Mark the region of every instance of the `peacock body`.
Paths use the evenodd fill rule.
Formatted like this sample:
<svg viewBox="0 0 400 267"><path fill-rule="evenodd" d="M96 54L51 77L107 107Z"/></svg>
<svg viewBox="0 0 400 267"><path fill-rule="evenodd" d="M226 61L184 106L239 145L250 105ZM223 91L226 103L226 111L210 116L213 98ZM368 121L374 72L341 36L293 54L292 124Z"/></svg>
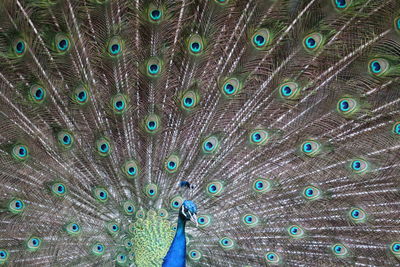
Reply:
<svg viewBox="0 0 400 267"><path fill-rule="evenodd" d="M400 156L400 2L396 0L177 0L1 0L0 8L0 266L173 266L400 266Z"/></svg>

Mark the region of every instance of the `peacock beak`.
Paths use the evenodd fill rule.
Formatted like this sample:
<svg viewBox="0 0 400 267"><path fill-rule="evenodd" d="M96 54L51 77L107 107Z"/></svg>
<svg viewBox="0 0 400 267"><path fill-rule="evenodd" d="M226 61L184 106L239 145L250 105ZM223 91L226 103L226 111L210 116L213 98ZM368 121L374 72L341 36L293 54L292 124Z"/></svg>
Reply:
<svg viewBox="0 0 400 267"><path fill-rule="evenodd" d="M196 227L198 227L197 215L196 214L192 214L189 210L190 220L191 221L196 224Z"/></svg>

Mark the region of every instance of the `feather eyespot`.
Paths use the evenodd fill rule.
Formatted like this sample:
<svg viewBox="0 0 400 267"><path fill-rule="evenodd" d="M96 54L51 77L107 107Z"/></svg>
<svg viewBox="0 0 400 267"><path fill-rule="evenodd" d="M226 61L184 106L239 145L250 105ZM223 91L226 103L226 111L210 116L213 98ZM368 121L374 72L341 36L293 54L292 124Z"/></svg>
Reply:
<svg viewBox="0 0 400 267"><path fill-rule="evenodd" d="M217 196L221 195L224 189L223 183L219 181L215 181L210 183L206 186L206 193L211 196Z"/></svg>
<svg viewBox="0 0 400 267"><path fill-rule="evenodd" d="M290 226L287 230L290 236L294 238L300 238L304 237L304 231L300 226L296 225L291 225L293 226Z"/></svg>
<svg viewBox="0 0 400 267"><path fill-rule="evenodd" d="M12 156L16 159L20 161L24 161L28 158L29 154L29 150L27 146L20 144L16 144L18 145L14 145L12 149Z"/></svg>
<svg viewBox="0 0 400 267"><path fill-rule="evenodd" d="M246 214L242 216L242 222L245 226L252 227L257 226L259 222L259 220L257 216L253 214Z"/></svg>
<svg viewBox="0 0 400 267"><path fill-rule="evenodd" d="M321 145L317 141L311 140L305 140L301 145L301 150L306 156L313 157L317 155L318 155L321 150Z"/></svg>
<svg viewBox="0 0 400 267"><path fill-rule="evenodd" d="M366 221L367 217L365 211L359 208L353 208L349 210L349 216L350 220L354 222L355 223L362 223Z"/></svg>
<svg viewBox="0 0 400 267"><path fill-rule="evenodd" d="M161 73L162 69L163 61L155 57L154 57L152 58L151 58L147 61L146 66L147 66L146 75L151 78L159 77Z"/></svg>
<svg viewBox="0 0 400 267"><path fill-rule="evenodd" d="M9 258L9 254L7 250L3 249L0 249L0 264L1 264L5 263L8 259Z"/></svg>
<svg viewBox="0 0 400 267"><path fill-rule="evenodd" d="M211 217L208 215L202 215L198 217L197 221L199 225L199 227L203 228L207 227L211 224L212 220L211 222Z"/></svg>
<svg viewBox="0 0 400 267"><path fill-rule="evenodd" d="M370 74L374 75L375 76L381 76L385 74L389 69L390 65L388 61L386 59L380 58L376 58L378 59L374 59L370 60L368 66Z"/></svg>
<svg viewBox="0 0 400 267"><path fill-rule="evenodd" d="M137 178L139 174L139 169L136 161L134 160L127 160L122 167L122 170L126 177L129 179Z"/></svg>
<svg viewBox="0 0 400 267"><path fill-rule="evenodd" d="M227 237L224 237L219 240L219 242L220 246L225 249L231 249L233 248L235 244L233 240L232 239Z"/></svg>
<svg viewBox="0 0 400 267"><path fill-rule="evenodd" d="M219 141L216 136L210 136L203 141L202 145L202 149L204 153L209 154L216 152L219 146Z"/></svg>
<svg viewBox="0 0 400 267"><path fill-rule="evenodd" d="M188 47L190 54L195 55L199 55L203 53L204 49L204 42L202 38L198 34L194 34L190 36L188 40Z"/></svg>
<svg viewBox="0 0 400 267"><path fill-rule="evenodd" d="M360 159L356 159L352 161L351 162L350 167L354 173L361 174L367 172L369 168L369 165L367 161Z"/></svg>
<svg viewBox="0 0 400 267"><path fill-rule="evenodd" d="M348 251L347 247L340 243L338 243L331 246L331 250L333 254L334 255L338 257L346 257L348 255Z"/></svg>
<svg viewBox="0 0 400 267"><path fill-rule="evenodd" d="M29 251L37 251L40 247L42 243L42 239L35 236L33 236L29 238L26 243L26 246Z"/></svg>
<svg viewBox="0 0 400 267"><path fill-rule="evenodd" d="M67 35L60 33L56 35L54 40L54 44L58 53L63 54L67 52L70 48L71 43L70 39Z"/></svg>
<svg viewBox="0 0 400 267"><path fill-rule="evenodd" d="M94 255L99 256L103 255L105 252L105 246L101 243L97 242L93 244L92 247L91 251Z"/></svg>
<svg viewBox="0 0 400 267"><path fill-rule="evenodd" d="M153 133L157 132L160 128L160 119L157 115L153 114L147 117L145 121L145 128L148 133Z"/></svg>
<svg viewBox="0 0 400 267"><path fill-rule="evenodd" d="M101 157L105 157L110 155L111 151L111 145L109 139L105 137L102 137L96 141L96 148L98 153Z"/></svg>
<svg viewBox="0 0 400 267"><path fill-rule="evenodd" d="M304 198L308 200L315 200L320 198L321 196L321 190L318 188L314 186L309 186L305 188L304 188L302 192Z"/></svg>
<svg viewBox="0 0 400 267"><path fill-rule="evenodd" d="M397 257L400 257L400 242L396 241L396 242L391 243L389 247L391 252Z"/></svg>
<svg viewBox="0 0 400 267"><path fill-rule="evenodd" d="M109 195L108 197L108 192L105 188L101 187L98 187L94 189L93 194L96 200L98 200L100 202L104 203L108 201Z"/></svg>
<svg viewBox="0 0 400 267"><path fill-rule="evenodd" d="M113 95L111 102L112 102L112 106L114 113L119 114L121 114L125 112L127 108L127 98L122 94L118 94L114 96Z"/></svg>
<svg viewBox="0 0 400 267"><path fill-rule="evenodd" d="M133 202L131 201L125 201L122 206L123 206L123 209L126 215L133 215L135 211L135 206Z"/></svg>
<svg viewBox="0 0 400 267"><path fill-rule="evenodd" d="M356 99L348 97L346 97L340 99L337 104L337 109L340 114L344 116L349 116L357 112L360 108L359 104Z"/></svg>
<svg viewBox="0 0 400 267"><path fill-rule="evenodd" d="M26 51L27 44L26 43L23 39L19 38L15 40L14 39L13 46L13 50L14 54L16 57L20 57L24 55Z"/></svg>
<svg viewBox="0 0 400 267"><path fill-rule="evenodd" d="M265 179L260 179L262 178L258 179L257 179L253 182L252 187L253 191L257 193L262 193L269 192L272 188L272 183L269 181Z"/></svg>
<svg viewBox="0 0 400 267"><path fill-rule="evenodd" d="M242 83L236 78L229 78L227 79L226 79L222 86L222 93L227 97L232 97L238 94L240 91L242 87Z"/></svg>
<svg viewBox="0 0 400 267"><path fill-rule="evenodd" d="M397 17L394 21L394 25L395 29L399 34L400 32L400 17Z"/></svg>
<svg viewBox="0 0 400 267"><path fill-rule="evenodd" d="M25 210L26 206L23 200L18 198L14 198L10 200L7 206L9 211L14 214L18 214L23 212Z"/></svg>
<svg viewBox="0 0 400 267"><path fill-rule="evenodd" d="M250 143L254 145L259 145L257 146L265 145L269 139L269 134L266 130L260 129L256 129L250 132Z"/></svg>
<svg viewBox="0 0 400 267"><path fill-rule="evenodd" d="M141 219L139 218L144 219L145 217L145 211L143 209L139 209L136 213L135 217L138 219Z"/></svg>
<svg viewBox="0 0 400 267"><path fill-rule="evenodd" d="M169 215L167 210L163 209L159 209L158 211L158 215L162 218L168 218L168 214Z"/></svg>
<svg viewBox="0 0 400 267"><path fill-rule="evenodd" d="M67 195L67 188L65 184L58 182L56 182L51 185L51 191L53 195L57 196L62 197L66 195Z"/></svg>
<svg viewBox="0 0 400 267"><path fill-rule="evenodd" d="M252 35L251 42L254 48L255 48L258 50L264 50L270 43L270 38L271 40L270 32L267 30L269 29L259 29Z"/></svg>
<svg viewBox="0 0 400 267"><path fill-rule="evenodd" d="M110 56L114 57L119 56L122 54L123 46L123 42L121 38L117 36L116 36L112 38L111 38L108 44L108 52Z"/></svg>
<svg viewBox="0 0 400 267"><path fill-rule="evenodd" d="M106 227L108 232L112 235L113 235L117 234L120 230L120 226L117 223L113 222L109 222Z"/></svg>
<svg viewBox="0 0 400 267"><path fill-rule="evenodd" d="M332 0L333 3L335 8L338 10L343 11L341 10L346 10L351 4L352 0Z"/></svg>
<svg viewBox="0 0 400 267"><path fill-rule="evenodd" d="M214 0L217 4L221 5L225 5L230 1L228 0Z"/></svg>
<svg viewBox="0 0 400 267"><path fill-rule="evenodd" d="M74 102L80 105L82 105L86 104L89 100L89 95L88 91L85 86L81 85L74 90L74 91L72 95L72 98Z"/></svg>
<svg viewBox="0 0 400 267"><path fill-rule="evenodd" d="M268 252L265 256L267 262L271 264L276 264L280 262L281 260L281 259L280 255L274 252Z"/></svg>
<svg viewBox="0 0 400 267"><path fill-rule="evenodd" d="M180 162L180 158L176 155L172 155L168 157L165 162L165 169L170 173L175 173L178 169L181 163Z"/></svg>
<svg viewBox="0 0 400 267"><path fill-rule="evenodd" d="M117 264L123 265L124 264L127 262L128 258L126 255L127 254L121 253L120 253L116 255L116 260Z"/></svg>
<svg viewBox="0 0 400 267"><path fill-rule="evenodd" d="M180 196L177 196L173 197L170 201L170 208L173 210L178 211L183 203L183 198Z"/></svg>
<svg viewBox="0 0 400 267"><path fill-rule="evenodd" d="M191 110L198 104L199 100L199 96L196 92L192 91L188 91L182 96L181 101L181 107L185 110L189 111Z"/></svg>
<svg viewBox="0 0 400 267"><path fill-rule="evenodd" d="M74 143L74 137L71 132L67 131L61 131L57 133L57 139L58 143L61 147L65 149L71 149Z"/></svg>
<svg viewBox="0 0 400 267"><path fill-rule="evenodd" d="M42 86L35 84L31 86L29 90L29 99L35 103L39 104L43 103L46 97L47 93L45 89Z"/></svg>
<svg viewBox="0 0 400 267"><path fill-rule="evenodd" d="M64 228L67 233L68 234L72 236L75 236L80 234L81 232L81 228L78 223L73 222L68 224L64 226Z"/></svg>
<svg viewBox="0 0 400 267"><path fill-rule="evenodd" d="M191 250L190 250L188 254L190 259L196 261L200 260L202 256L201 252L199 250L193 249Z"/></svg>
<svg viewBox="0 0 400 267"><path fill-rule="evenodd" d="M307 51L312 52L316 51L317 50L321 47L323 40L323 38L321 34L317 33L313 33L305 37L303 42L305 47Z"/></svg>
<svg viewBox="0 0 400 267"><path fill-rule="evenodd" d="M152 183L148 184L145 188L145 193L147 197L151 198L155 198L157 196L158 192L158 188L156 184Z"/></svg>
<svg viewBox="0 0 400 267"><path fill-rule="evenodd" d="M153 6L149 6L151 7L148 10L148 17L149 21L156 24L160 23L163 19L164 15L164 10L162 8Z"/></svg>
<svg viewBox="0 0 400 267"><path fill-rule="evenodd" d="M280 97L286 100L297 100L300 96L301 91L299 86L297 83L293 82L285 82L279 86L279 91Z"/></svg>

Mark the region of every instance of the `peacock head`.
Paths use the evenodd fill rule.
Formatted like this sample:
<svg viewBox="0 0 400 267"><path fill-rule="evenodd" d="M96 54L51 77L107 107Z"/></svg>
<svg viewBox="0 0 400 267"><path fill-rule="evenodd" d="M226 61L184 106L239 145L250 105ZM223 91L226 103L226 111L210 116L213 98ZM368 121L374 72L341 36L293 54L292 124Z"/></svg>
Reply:
<svg viewBox="0 0 400 267"><path fill-rule="evenodd" d="M195 223L197 227L197 216L196 217L197 212L197 208L196 204L192 201L188 200L185 200L182 205L179 213L180 217L184 218L187 222L189 220Z"/></svg>

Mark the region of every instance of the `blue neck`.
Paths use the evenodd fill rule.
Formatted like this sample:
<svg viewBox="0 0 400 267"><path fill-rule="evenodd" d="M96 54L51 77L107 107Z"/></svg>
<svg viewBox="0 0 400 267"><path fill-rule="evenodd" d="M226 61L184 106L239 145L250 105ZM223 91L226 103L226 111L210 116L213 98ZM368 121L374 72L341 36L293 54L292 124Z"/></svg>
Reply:
<svg viewBox="0 0 400 267"><path fill-rule="evenodd" d="M178 220L178 224L175 236L167 254L165 257L163 262L162 267L185 267L186 255L186 244L185 231L186 219L185 219L181 216L179 216Z"/></svg>

